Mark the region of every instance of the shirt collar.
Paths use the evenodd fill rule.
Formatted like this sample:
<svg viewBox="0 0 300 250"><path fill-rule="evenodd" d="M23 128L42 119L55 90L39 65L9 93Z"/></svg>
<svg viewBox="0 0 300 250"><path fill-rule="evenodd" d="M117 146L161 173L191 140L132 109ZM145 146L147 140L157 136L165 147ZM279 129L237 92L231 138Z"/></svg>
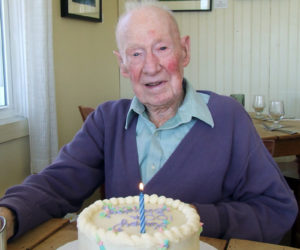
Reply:
<svg viewBox="0 0 300 250"><path fill-rule="evenodd" d="M127 129L130 122L134 116L135 114L142 115L145 111L145 106L140 102L136 96L134 96L131 103L129 110L127 114L126 120L125 129Z"/></svg>
<svg viewBox="0 0 300 250"><path fill-rule="evenodd" d="M206 123L212 127L214 127L214 122L210 111L207 105L207 104L209 100L210 96L204 93L196 92L192 86L193 85L189 84L184 78L184 82L186 82L186 93L185 98L182 104L179 109L178 113L182 114L181 115L193 117L198 119Z"/></svg>
<svg viewBox="0 0 300 250"><path fill-rule="evenodd" d="M183 121L189 120L193 117L198 119L206 123L212 127L214 127L213 119L211 113L208 108L207 104L209 99L209 95L202 93L196 92L192 86L188 83L186 79L183 80L183 85L186 89L186 92L184 100L182 104L179 108L177 113ZM140 102L136 96L133 97L129 110L127 114L125 128L126 130L128 127L130 122L135 114L143 115L145 111L144 105Z"/></svg>

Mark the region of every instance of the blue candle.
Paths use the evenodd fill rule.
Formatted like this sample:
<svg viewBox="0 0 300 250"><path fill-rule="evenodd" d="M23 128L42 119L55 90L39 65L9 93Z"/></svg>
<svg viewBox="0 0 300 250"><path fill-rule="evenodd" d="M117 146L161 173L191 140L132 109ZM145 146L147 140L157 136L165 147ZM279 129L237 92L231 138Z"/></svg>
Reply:
<svg viewBox="0 0 300 250"><path fill-rule="evenodd" d="M144 196L143 191L144 187L143 183L140 183L139 186L140 191L139 200L139 206L140 222L140 233L145 233L145 217L144 200Z"/></svg>

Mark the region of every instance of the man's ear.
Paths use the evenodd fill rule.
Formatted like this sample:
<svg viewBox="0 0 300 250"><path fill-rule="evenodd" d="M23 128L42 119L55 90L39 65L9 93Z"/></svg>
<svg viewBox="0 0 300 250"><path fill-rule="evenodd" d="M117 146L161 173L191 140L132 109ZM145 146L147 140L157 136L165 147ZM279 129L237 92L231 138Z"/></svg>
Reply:
<svg viewBox="0 0 300 250"><path fill-rule="evenodd" d="M189 63L190 61L190 38L189 36L185 36L181 38L181 45L183 52L183 54L182 63L185 68Z"/></svg>
<svg viewBox="0 0 300 250"><path fill-rule="evenodd" d="M113 51L113 54L116 55L120 69L120 71L123 77L124 76L125 78L129 78L129 74L126 66L124 63L123 59L119 51Z"/></svg>

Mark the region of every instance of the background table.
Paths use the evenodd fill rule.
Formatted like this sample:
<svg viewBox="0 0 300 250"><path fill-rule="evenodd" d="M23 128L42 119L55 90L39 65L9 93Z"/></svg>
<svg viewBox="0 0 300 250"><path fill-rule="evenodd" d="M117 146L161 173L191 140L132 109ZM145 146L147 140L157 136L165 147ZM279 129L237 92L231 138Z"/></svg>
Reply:
<svg viewBox="0 0 300 250"><path fill-rule="evenodd" d="M275 147L273 155L274 157L285 156L296 155L300 155L300 120L282 120L280 123L285 126L286 126L286 129L293 130L299 133L291 135L290 135L286 133L278 131L269 131L263 128L262 123L266 123L266 124L270 125L273 123L270 121L264 121L259 119L255 119L252 113L249 114L252 118L253 123L258 133L263 140L274 140L275 142Z"/></svg>

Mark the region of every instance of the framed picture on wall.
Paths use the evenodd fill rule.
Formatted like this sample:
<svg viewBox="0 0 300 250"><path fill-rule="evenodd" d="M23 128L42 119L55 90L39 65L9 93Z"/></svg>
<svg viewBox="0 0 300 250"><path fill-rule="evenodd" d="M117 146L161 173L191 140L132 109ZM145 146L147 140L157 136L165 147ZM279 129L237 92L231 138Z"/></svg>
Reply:
<svg viewBox="0 0 300 250"><path fill-rule="evenodd" d="M158 0L162 2L162 4L166 6L170 9L174 11L211 11L212 9L212 0Z"/></svg>
<svg viewBox="0 0 300 250"><path fill-rule="evenodd" d="M96 22L102 22L102 0L61 0L61 16L63 17L67 17L79 19Z"/></svg>

